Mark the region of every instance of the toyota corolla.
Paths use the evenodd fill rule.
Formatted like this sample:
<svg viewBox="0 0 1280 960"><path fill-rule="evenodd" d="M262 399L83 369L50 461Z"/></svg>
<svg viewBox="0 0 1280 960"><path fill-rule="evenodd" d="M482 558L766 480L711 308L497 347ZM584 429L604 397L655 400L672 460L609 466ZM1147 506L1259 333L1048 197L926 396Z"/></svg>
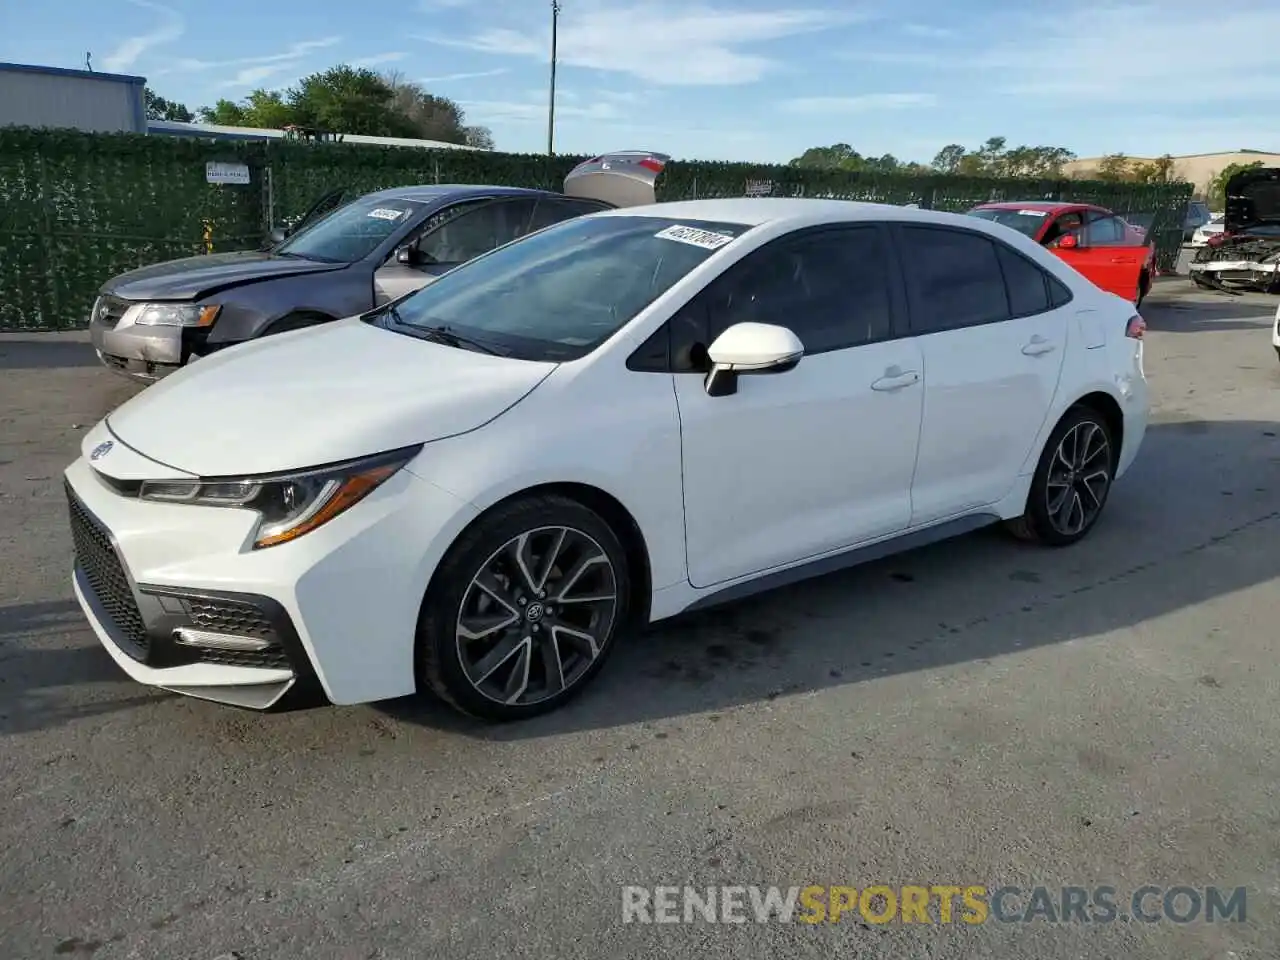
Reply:
<svg viewBox="0 0 1280 960"><path fill-rule="evenodd" d="M1002 521L1016 536L1059 547L1086 537L1141 446L1147 421L1142 318L1126 300L1102 291L1031 239L974 217L837 200L742 199L656 204L564 221L473 260L418 291L361 316L233 347L178 371L123 405L90 431L65 477L75 548L73 586L92 627L118 665L140 683L260 710L317 700L348 705L430 691L467 713L493 720L517 719L559 706L585 688L633 627Z"/></svg>

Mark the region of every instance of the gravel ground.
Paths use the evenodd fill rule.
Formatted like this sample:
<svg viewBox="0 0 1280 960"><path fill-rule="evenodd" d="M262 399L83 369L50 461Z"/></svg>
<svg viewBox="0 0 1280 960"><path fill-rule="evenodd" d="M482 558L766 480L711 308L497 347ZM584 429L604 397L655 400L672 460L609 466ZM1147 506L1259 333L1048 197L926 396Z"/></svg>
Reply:
<svg viewBox="0 0 1280 960"><path fill-rule="evenodd" d="M819 957L1274 958L1280 938L1280 756L1275 624L1280 617L1280 368L1266 332L1275 299L1201 294L1177 280L1160 283L1145 309L1155 418L1141 455L1090 540L1064 552L1022 547L988 531L662 626L620 651L594 689L565 711L518 727L480 728L416 700L267 717L145 690L117 671L79 616L68 583L70 547L58 478L84 430L135 389L97 366L82 335L0 335L0 694L0 957L191 958L491 958ZM622 885L694 884L923 884L1116 887L1121 906L1140 885L1247 888L1246 922L868 924L851 914L838 924L623 924Z"/></svg>

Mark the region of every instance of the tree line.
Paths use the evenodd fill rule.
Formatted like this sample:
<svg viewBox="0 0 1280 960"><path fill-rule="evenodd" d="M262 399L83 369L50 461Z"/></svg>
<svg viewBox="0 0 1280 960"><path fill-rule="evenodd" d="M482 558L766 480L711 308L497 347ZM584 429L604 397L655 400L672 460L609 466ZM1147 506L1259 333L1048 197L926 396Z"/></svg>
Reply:
<svg viewBox="0 0 1280 960"><path fill-rule="evenodd" d="M435 140L493 150L493 136L487 127L467 124L464 112L455 101L428 92L419 84L405 80L399 72L380 74L366 68L339 65L301 79L296 85L282 90L255 89L241 101L219 99L213 106L202 106L193 112L185 104L165 99L147 87L145 94L148 119L193 122L197 119L208 124L276 129L293 126L333 133Z"/></svg>
<svg viewBox="0 0 1280 960"><path fill-rule="evenodd" d="M879 157L864 157L848 144L840 143L827 147L813 147L790 161L790 165L805 168L909 174L940 174L1000 178L1061 178L1067 164L1077 159L1077 155L1066 147L1038 145L1009 146L1006 137L991 137L974 150L959 144L951 144L942 148L929 164L901 160L888 153ZM1155 183L1176 182L1173 158L1167 155L1152 161L1138 161L1119 154L1102 157L1094 170L1080 171L1074 175L1113 182Z"/></svg>

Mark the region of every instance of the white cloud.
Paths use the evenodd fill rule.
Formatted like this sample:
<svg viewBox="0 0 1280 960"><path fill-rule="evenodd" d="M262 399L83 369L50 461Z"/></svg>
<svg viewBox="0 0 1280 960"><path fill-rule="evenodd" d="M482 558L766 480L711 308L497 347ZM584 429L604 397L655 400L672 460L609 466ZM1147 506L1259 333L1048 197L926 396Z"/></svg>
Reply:
<svg viewBox="0 0 1280 960"><path fill-rule="evenodd" d="M118 72L130 69L145 52L153 47L176 41L183 36L185 29L184 21L178 13L171 8L145 0L130 0L131 4L159 15L160 20L153 29L146 33L127 38L103 58L102 65L107 72Z"/></svg>
<svg viewBox="0 0 1280 960"><path fill-rule="evenodd" d="M751 12L732 6L717 7L707 4L682 5L669 2L599 6L578 5L561 15L558 32L558 58L562 64L633 75L652 84L698 86L747 84L760 79L776 65L774 60L760 53L747 52L747 48L796 35L812 33L866 19L857 10L787 9ZM496 55L514 56L544 61L549 57L549 25L536 28L491 27L463 40L425 36L420 39Z"/></svg>
<svg viewBox="0 0 1280 960"><path fill-rule="evenodd" d="M1089 108L1130 106L1143 111L1166 104L1200 104L1273 101L1280 91L1280 4L1208 5L1190 0L1169 0L1159 5L1120 5L1104 0L1090 4L1062 6L1054 19L1040 23L1033 33L1015 20L989 36L984 48L954 65L971 69L1001 92L1056 106L1065 105Z"/></svg>
<svg viewBox="0 0 1280 960"><path fill-rule="evenodd" d="M873 93L853 96L821 96L794 98L782 101L780 105L788 112L809 115L843 114L933 106L936 102L936 96L926 93Z"/></svg>
<svg viewBox="0 0 1280 960"><path fill-rule="evenodd" d="M510 72L506 67L490 70L447 74L438 76L421 78L415 81L420 84L430 84L488 77L501 75Z"/></svg>
<svg viewBox="0 0 1280 960"><path fill-rule="evenodd" d="M354 68L369 68L401 60L408 55L404 52L386 52L345 60L346 64Z"/></svg>
<svg viewBox="0 0 1280 960"><path fill-rule="evenodd" d="M319 39L295 42L284 50L273 54L216 61L211 61L187 58L174 61L168 69L154 72L157 76L171 73L224 72L232 71L230 75L215 85L222 89L249 89L261 84L271 77L299 71L310 55L319 50L330 48L341 42L339 35Z"/></svg>

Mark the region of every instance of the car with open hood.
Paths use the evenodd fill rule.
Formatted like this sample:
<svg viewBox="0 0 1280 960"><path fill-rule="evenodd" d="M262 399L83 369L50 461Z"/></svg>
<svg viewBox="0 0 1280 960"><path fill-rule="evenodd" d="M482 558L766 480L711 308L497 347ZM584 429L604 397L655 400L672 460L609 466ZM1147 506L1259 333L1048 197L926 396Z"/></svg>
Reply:
<svg viewBox="0 0 1280 960"><path fill-rule="evenodd" d="M1148 240L1148 230L1102 207L1086 204L1049 201L1012 201L981 204L970 210L969 215L994 222L1018 231L1044 246L1102 289L1139 305L1145 297L1156 274L1154 245Z"/></svg>
<svg viewBox="0 0 1280 960"><path fill-rule="evenodd" d="M1280 168L1254 168L1241 171L1231 177L1225 187L1226 200L1222 232L1207 238L1206 244L1198 250L1189 268L1192 279L1202 287L1229 291L1246 290L1280 293Z"/></svg>
<svg viewBox="0 0 1280 960"><path fill-rule="evenodd" d="M74 554L71 582L91 627L116 663L139 683L259 710L309 702L355 704L428 691L467 713L493 720L519 719L563 705L597 677L611 652L650 623L1004 521L1016 537L1061 548L1089 535L1142 445L1148 414L1141 317L1131 302L1101 290L1031 239L983 220L945 212L837 200L747 197L663 203L605 211L563 221L491 251L364 315L241 345L182 368L124 403L82 436L80 455L64 474ZM192 409L216 407L193 427ZM641 642L636 658L662 654Z"/></svg>
<svg viewBox="0 0 1280 960"><path fill-rule="evenodd" d="M102 364L136 380L151 382L196 359L259 337L315 326L364 312L428 284L450 269L510 241L563 220L606 209L654 202L657 178L670 158L648 151L622 151L591 158L575 167L565 179L563 193L511 187L464 185L401 186L377 191L343 202L345 190L328 192L290 230L276 229L266 250L209 254L155 264L118 275L102 285L89 317L92 343Z"/></svg>

